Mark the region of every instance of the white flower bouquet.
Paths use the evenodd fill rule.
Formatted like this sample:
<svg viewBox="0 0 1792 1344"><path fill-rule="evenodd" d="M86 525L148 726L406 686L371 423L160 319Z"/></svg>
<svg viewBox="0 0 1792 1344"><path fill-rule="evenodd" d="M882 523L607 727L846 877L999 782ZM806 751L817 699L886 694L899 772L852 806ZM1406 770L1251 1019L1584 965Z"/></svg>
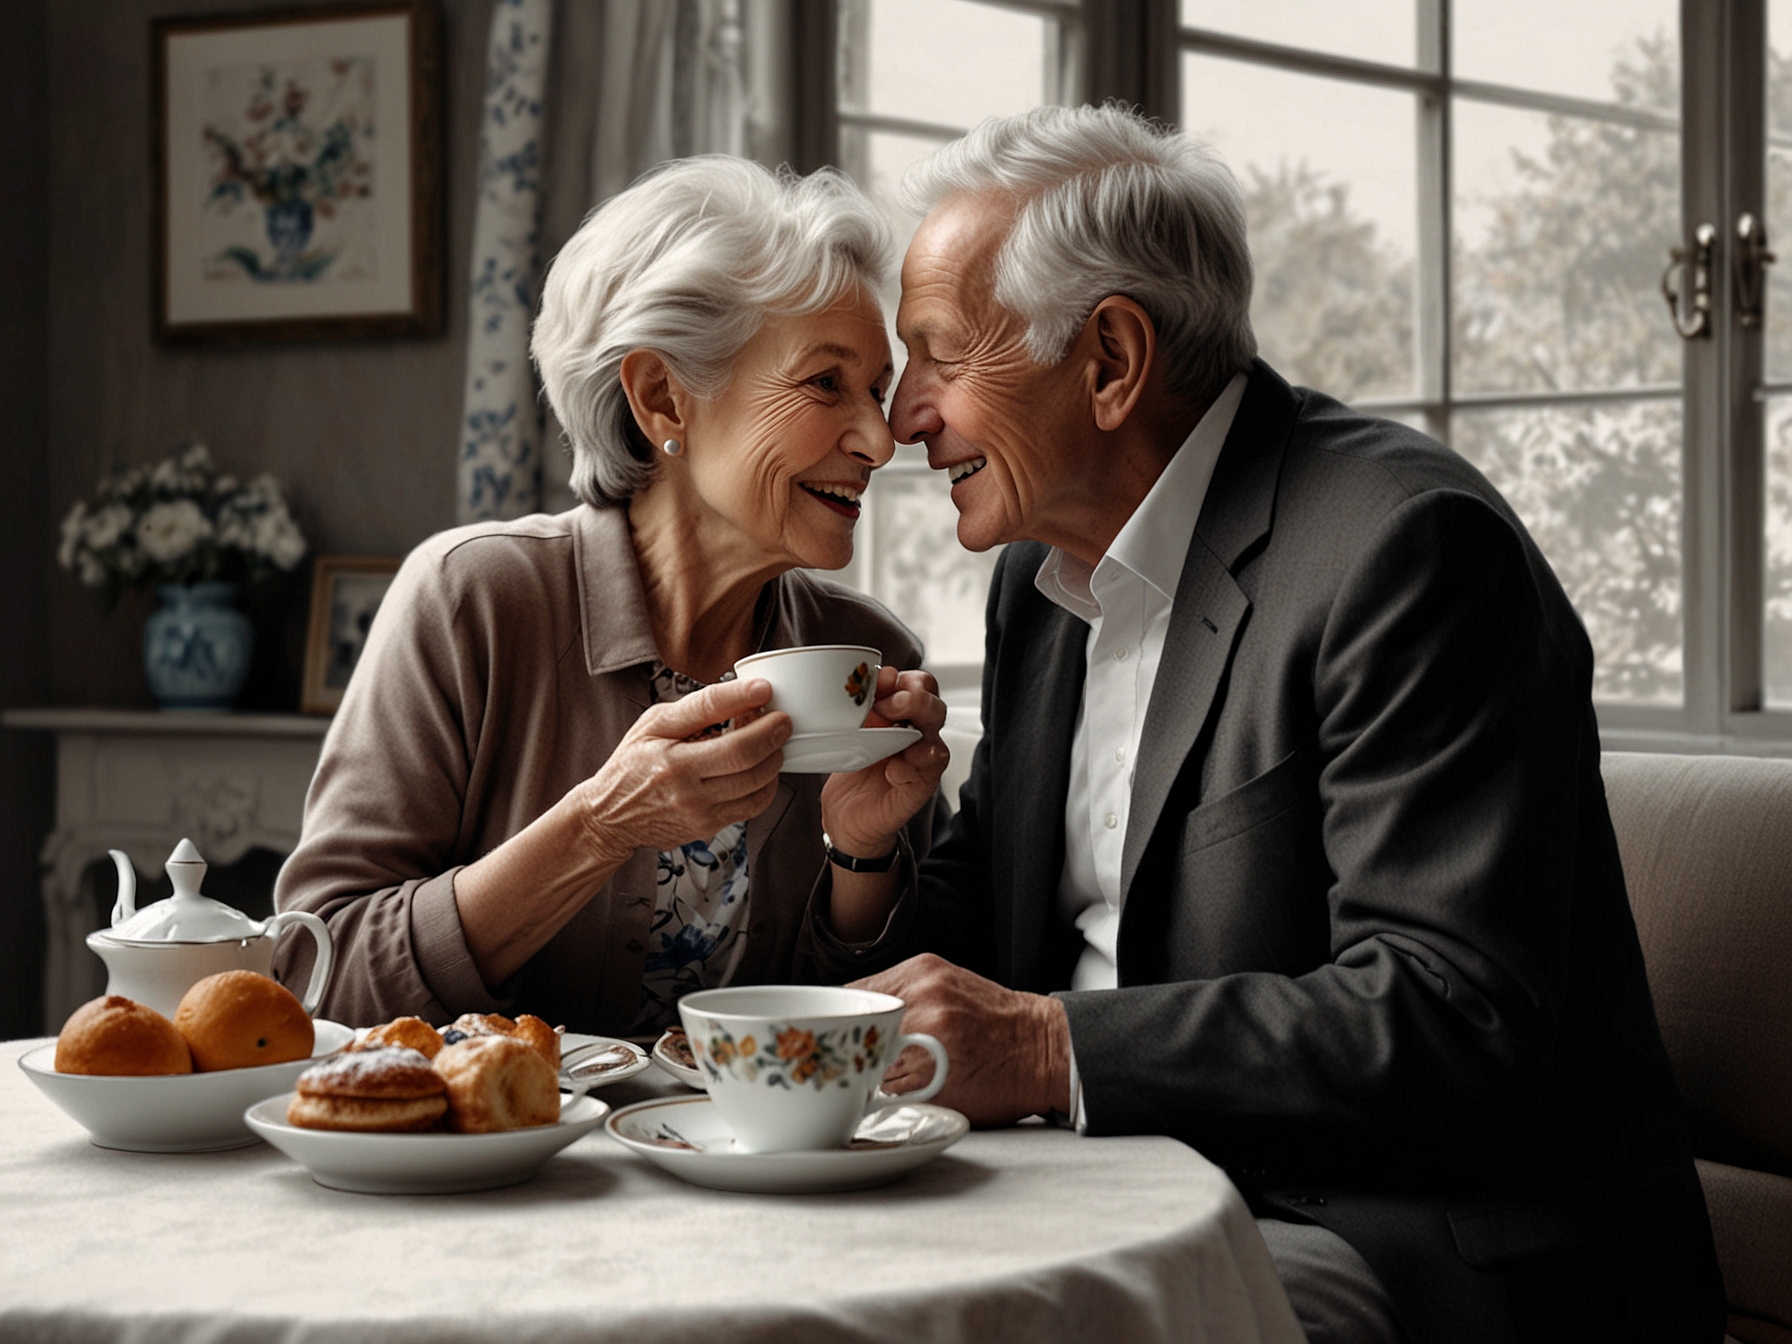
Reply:
<svg viewBox="0 0 1792 1344"><path fill-rule="evenodd" d="M189 439L155 465L116 469L99 482L94 499L77 502L62 524L58 561L87 585L101 590L103 604L110 609L127 589L223 580L252 587L295 567L306 553L307 543L291 515L279 483L266 473L244 484L216 470L206 445Z"/></svg>

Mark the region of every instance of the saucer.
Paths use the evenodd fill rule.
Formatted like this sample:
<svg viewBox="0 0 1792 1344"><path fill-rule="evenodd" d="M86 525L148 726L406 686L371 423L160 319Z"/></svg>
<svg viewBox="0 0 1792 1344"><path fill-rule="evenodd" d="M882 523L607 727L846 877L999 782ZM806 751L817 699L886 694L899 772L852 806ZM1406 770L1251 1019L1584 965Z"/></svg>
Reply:
<svg viewBox="0 0 1792 1344"><path fill-rule="evenodd" d="M324 1019L314 1019L314 1050L309 1058L282 1063L183 1075L131 1076L64 1074L54 1070L55 1043L29 1050L19 1059L20 1067L48 1098L88 1131L95 1146L137 1152L192 1152L244 1147L259 1140L244 1124L243 1109L264 1098L292 1090L298 1076L317 1060L340 1049L353 1039L353 1029Z"/></svg>
<svg viewBox="0 0 1792 1344"><path fill-rule="evenodd" d="M907 727L885 727L793 735L784 745L782 773L836 773L857 771L904 749L922 737L920 730Z"/></svg>
<svg viewBox="0 0 1792 1344"><path fill-rule="evenodd" d="M892 1181L938 1156L968 1132L968 1119L954 1110L929 1104L898 1107L867 1118L847 1148L784 1153L758 1154L741 1152L712 1100L705 1095L654 1099L619 1109L607 1120L606 1129L618 1142L682 1179L712 1189L752 1193L822 1193L870 1188Z"/></svg>
<svg viewBox="0 0 1792 1344"><path fill-rule="evenodd" d="M241 1119L268 1143L309 1170L315 1183L333 1189L372 1194L446 1194L493 1189L519 1184L534 1177L547 1160L596 1127L609 1112L608 1104L588 1096L565 1097L558 1123L492 1133L364 1133L308 1129L290 1125L285 1118L292 1092L251 1105Z"/></svg>
<svg viewBox="0 0 1792 1344"><path fill-rule="evenodd" d="M697 1068L683 1063L666 1048L670 1034L669 1030L656 1041L652 1051L652 1060L663 1070L682 1083L700 1091L706 1091L706 1085L701 1071Z"/></svg>

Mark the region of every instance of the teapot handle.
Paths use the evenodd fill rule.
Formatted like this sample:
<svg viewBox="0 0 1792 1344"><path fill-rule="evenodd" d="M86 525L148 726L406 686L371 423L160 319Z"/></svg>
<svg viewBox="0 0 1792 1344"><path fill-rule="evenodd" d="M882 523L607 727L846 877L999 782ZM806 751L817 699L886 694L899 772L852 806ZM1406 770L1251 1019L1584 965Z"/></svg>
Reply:
<svg viewBox="0 0 1792 1344"><path fill-rule="evenodd" d="M290 926L300 926L310 933L316 942L317 954L310 980L301 1001L305 1012L314 1016L328 986L333 968L333 953L331 936L323 920L314 914L302 911L287 911L272 916L263 927L265 936L277 937L281 931Z"/></svg>
<svg viewBox="0 0 1792 1344"><path fill-rule="evenodd" d="M134 868L126 851L111 848L108 852L115 865L118 877L118 892L111 914L111 924L115 926L132 917L136 911L134 899L136 883Z"/></svg>

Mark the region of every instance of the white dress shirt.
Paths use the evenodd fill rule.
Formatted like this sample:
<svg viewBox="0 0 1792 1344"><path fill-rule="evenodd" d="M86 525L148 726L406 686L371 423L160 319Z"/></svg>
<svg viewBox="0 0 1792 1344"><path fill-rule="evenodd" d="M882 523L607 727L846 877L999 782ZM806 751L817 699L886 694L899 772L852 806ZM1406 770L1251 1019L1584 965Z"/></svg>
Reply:
<svg viewBox="0 0 1792 1344"><path fill-rule="evenodd" d="M1122 909L1120 879L1135 760L1181 572L1217 459L1248 381L1238 373L1203 416L1093 570L1072 555L1053 548L1034 579L1041 594L1089 624L1084 691L1073 738L1065 819L1066 851L1058 894L1059 911L1082 931L1085 945L1072 977L1073 990L1112 988L1117 985L1116 944Z"/></svg>

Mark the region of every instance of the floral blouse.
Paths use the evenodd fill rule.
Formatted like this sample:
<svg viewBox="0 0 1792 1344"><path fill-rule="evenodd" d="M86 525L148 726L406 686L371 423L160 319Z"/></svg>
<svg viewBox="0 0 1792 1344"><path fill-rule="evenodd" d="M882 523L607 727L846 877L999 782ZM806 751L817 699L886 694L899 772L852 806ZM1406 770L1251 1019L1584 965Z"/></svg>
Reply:
<svg viewBox="0 0 1792 1344"><path fill-rule="evenodd" d="M656 907L650 925L640 1007L633 1030L644 1035L678 1023L677 1000L686 993L728 984L746 944L749 877L746 821L729 825L715 836L658 853ZM652 671L652 690L656 703L674 702L703 685L656 661Z"/></svg>

